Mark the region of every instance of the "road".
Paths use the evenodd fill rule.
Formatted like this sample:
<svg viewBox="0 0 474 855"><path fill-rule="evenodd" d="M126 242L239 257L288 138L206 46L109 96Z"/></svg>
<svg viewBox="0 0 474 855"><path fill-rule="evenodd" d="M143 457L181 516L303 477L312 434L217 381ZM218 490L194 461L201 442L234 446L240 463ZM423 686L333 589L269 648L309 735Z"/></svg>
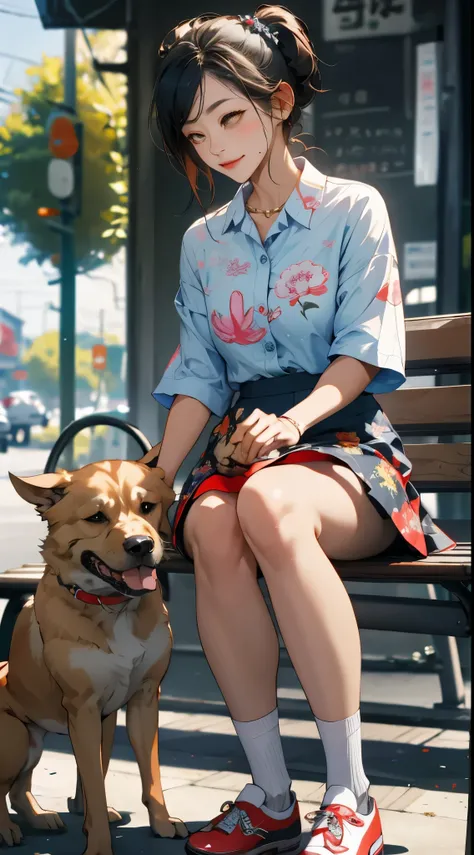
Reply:
<svg viewBox="0 0 474 855"><path fill-rule="evenodd" d="M8 472L21 476L35 475L43 472L48 453L44 450L15 448L11 447L6 454L0 454L0 572L17 565L41 561L38 542L45 536L46 526L39 519L33 507L19 497L10 482Z"/></svg>

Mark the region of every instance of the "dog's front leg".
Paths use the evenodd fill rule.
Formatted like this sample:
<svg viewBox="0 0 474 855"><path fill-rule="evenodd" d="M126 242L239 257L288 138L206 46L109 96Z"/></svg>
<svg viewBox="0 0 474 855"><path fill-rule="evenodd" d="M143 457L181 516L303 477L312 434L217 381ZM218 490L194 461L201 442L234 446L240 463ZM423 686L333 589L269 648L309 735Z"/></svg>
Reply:
<svg viewBox="0 0 474 855"><path fill-rule="evenodd" d="M102 741L101 745L102 759L102 767L104 780L106 776L112 751L117 717L117 712L113 712L102 720ZM82 783L79 772L77 771L76 789L75 796L67 799L68 811L73 814L80 815L84 815L84 803ZM110 823L119 822L122 818L121 814L112 807L108 806L108 819Z"/></svg>
<svg viewBox="0 0 474 855"><path fill-rule="evenodd" d="M142 802L148 809L151 829L157 835L163 837L186 837L188 833L183 821L169 816L165 803L162 789L158 750L158 683L153 680L147 680L127 703L126 718L127 732L138 763L142 784Z"/></svg>
<svg viewBox="0 0 474 855"><path fill-rule="evenodd" d="M85 802L85 816L83 829L87 837L87 845L83 855L112 855L112 850L101 756L101 745L102 729L101 718L98 706L90 702L78 702L78 697L71 701L65 698L63 704L67 711L69 732L83 789Z"/></svg>

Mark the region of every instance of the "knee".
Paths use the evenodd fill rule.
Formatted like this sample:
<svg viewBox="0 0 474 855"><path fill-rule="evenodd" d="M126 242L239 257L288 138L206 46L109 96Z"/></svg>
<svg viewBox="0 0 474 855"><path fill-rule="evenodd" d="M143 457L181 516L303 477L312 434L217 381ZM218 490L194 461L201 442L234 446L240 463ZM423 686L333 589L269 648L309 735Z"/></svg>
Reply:
<svg viewBox="0 0 474 855"><path fill-rule="evenodd" d="M184 529L185 545L195 564L196 583L206 579L214 585L228 584L229 576L233 578L243 570L245 572L252 571L256 574L256 567L251 566L255 563L242 533L236 511L235 502L231 504L215 496L205 496L194 504L189 513Z"/></svg>
<svg viewBox="0 0 474 855"><path fill-rule="evenodd" d="M265 469L251 476L240 492L237 504L237 514L243 535L249 543L267 554L293 543L300 537L302 528L308 521L308 514L298 496L285 485L286 478L279 467Z"/></svg>

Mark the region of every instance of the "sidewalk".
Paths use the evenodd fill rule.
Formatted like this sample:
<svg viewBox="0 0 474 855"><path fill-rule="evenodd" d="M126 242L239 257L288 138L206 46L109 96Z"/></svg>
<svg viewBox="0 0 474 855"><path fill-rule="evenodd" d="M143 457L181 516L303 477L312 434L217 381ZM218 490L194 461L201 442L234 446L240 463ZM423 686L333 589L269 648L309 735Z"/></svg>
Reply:
<svg viewBox="0 0 474 855"><path fill-rule="evenodd" d="M364 754L366 770L381 812L386 843L384 855L464 855L468 780L468 733L466 729L449 730L440 726L429 727L407 723L389 724L363 723ZM217 814L222 803L236 796L249 779L245 759L231 722L219 702L218 689L207 701L215 704L215 712L184 712L171 710L175 674L183 672L177 656L163 684L163 709L160 715L160 754L163 786L170 814L184 820L192 831ZM183 852L183 841L155 839L150 836L145 808L141 805L141 787L137 768L126 736L125 715L120 712L113 755L106 783L109 804L123 813L124 824L112 828L115 853L179 855ZM43 808L57 810L67 824L69 833L56 836L26 832L23 851L29 855L79 855L83 852L82 820L67 813L66 800L75 790L75 764L67 737L48 738L45 751L33 779L33 790ZM300 803L302 816L319 805L322 796L325 764L322 748L313 720L289 715L283 697L281 703L281 728L284 752ZM210 694L206 662L193 656L194 681L200 677L207 687L204 696ZM408 698L397 697L399 704L409 700L410 688L407 682ZM386 675L370 675L375 680Z"/></svg>

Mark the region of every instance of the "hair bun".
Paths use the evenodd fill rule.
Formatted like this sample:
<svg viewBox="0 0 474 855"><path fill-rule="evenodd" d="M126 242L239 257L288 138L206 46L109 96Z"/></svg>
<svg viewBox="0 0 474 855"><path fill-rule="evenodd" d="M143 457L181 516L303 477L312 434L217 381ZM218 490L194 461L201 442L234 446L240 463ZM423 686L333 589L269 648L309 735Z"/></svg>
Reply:
<svg viewBox="0 0 474 855"><path fill-rule="evenodd" d="M255 12L255 16L263 23L272 25L272 30L278 38L278 48L286 62L295 82L294 88L296 105L302 109L310 103L319 87L320 80L317 57L306 24L285 7L265 4L259 7Z"/></svg>

